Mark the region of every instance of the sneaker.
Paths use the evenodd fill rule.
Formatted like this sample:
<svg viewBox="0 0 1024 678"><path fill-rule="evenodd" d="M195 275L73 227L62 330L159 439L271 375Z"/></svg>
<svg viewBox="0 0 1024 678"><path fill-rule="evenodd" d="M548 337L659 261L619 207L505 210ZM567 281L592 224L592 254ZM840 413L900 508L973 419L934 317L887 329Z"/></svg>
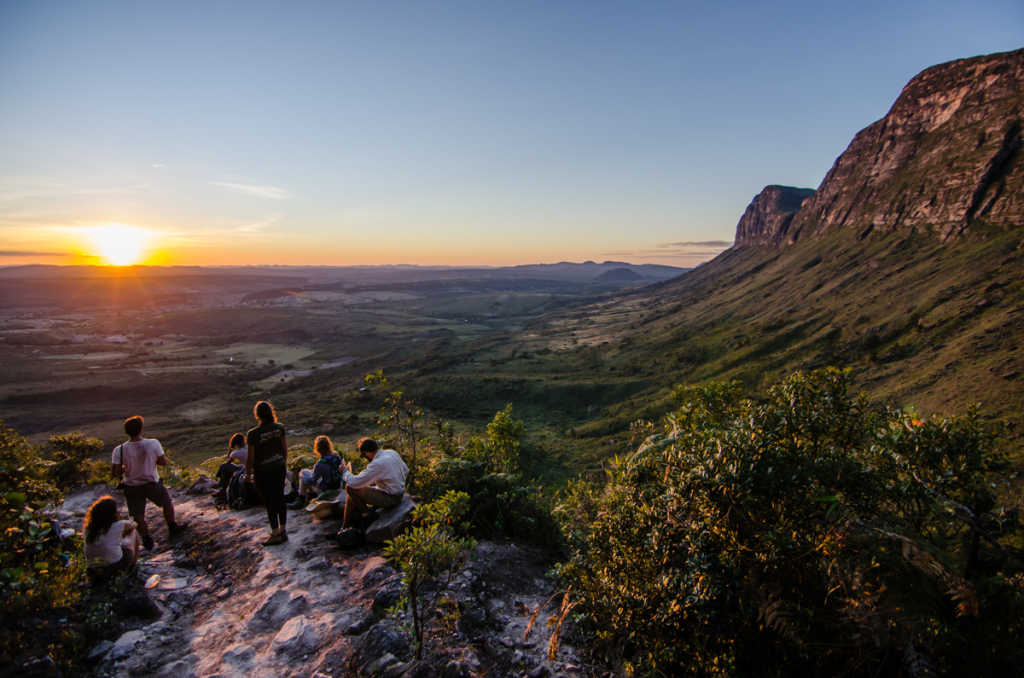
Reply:
<svg viewBox="0 0 1024 678"><path fill-rule="evenodd" d="M288 509L293 510L299 510L303 509L308 505L308 501L303 497L300 496L297 500L293 502L286 505Z"/></svg>
<svg viewBox="0 0 1024 678"><path fill-rule="evenodd" d="M339 533L339 531L333 530L324 533L324 539L331 541L336 541Z"/></svg>
<svg viewBox="0 0 1024 678"><path fill-rule="evenodd" d="M168 533L171 538L176 537L187 529L189 525L188 520L183 522L176 522L168 527Z"/></svg>
<svg viewBox="0 0 1024 678"><path fill-rule="evenodd" d="M151 536L147 536L142 538L141 543L143 548L151 552L154 549L155 545L154 541Z"/></svg>
<svg viewBox="0 0 1024 678"><path fill-rule="evenodd" d="M261 544L264 546L271 546L283 544L287 539L287 535L283 533L279 533L271 535L271 536Z"/></svg>

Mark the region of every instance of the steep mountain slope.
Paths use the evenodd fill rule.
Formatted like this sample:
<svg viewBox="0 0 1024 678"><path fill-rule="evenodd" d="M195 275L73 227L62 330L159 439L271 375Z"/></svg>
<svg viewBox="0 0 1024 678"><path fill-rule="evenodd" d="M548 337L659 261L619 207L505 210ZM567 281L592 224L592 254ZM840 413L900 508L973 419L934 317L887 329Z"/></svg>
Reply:
<svg viewBox="0 0 1024 678"><path fill-rule="evenodd" d="M1013 421L1009 435L1014 448L1024 404L1024 354L1020 347L1024 320L1021 287L1024 259L1024 168L1020 160L1022 120L1024 115L1024 50L958 61L927 69L909 83L886 117L858 134L814 193L771 186L755 199L739 223L735 248L691 273L649 289L647 299L634 298L646 309L639 339L627 350L648 355L650 361L676 370L683 381L729 378L761 383L787 371L831 365L853 365L868 393L928 411L961 409L971 402L982 402L984 411ZM786 212L799 200L803 205L790 217Z"/></svg>
<svg viewBox="0 0 1024 678"><path fill-rule="evenodd" d="M839 157L819 189L794 218L789 235L789 242L850 228L859 238L876 231L883 233L911 230L937 233L944 242L970 231L983 232L988 226L1019 227L1024 219L1024 170L1020 162L1024 100L1024 49L1012 52L954 61L927 69L910 81L885 118L858 133L846 151Z"/></svg>

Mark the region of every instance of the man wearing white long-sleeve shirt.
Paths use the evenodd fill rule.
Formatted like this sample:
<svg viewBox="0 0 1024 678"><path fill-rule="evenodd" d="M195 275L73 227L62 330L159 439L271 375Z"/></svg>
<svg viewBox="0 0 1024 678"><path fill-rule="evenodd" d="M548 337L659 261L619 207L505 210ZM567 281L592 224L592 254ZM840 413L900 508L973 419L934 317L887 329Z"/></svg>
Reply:
<svg viewBox="0 0 1024 678"><path fill-rule="evenodd" d="M358 475L352 474L351 465L346 462L343 476L347 496L342 529L354 528L358 516L367 514L370 506L388 509L398 505L402 499L409 470L399 454L393 450L380 449L376 441L370 438L362 438L358 444L358 451L370 462L365 470Z"/></svg>

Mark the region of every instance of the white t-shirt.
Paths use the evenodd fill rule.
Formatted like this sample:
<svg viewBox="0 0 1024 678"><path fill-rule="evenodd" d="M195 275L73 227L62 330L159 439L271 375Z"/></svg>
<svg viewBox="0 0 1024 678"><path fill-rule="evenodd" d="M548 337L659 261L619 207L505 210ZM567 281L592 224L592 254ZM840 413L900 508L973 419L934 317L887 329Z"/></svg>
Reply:
<svg viewBox="0 0 1024 678"><path fill-rule="evenodd" d="M128 441L114 448L112 456L112 464L121 464L123 471L125 485L136 486L159 481L156 466L156 460L164 455L161 445L156 439L143 439L138 442Z"/></svg>
<svg viewBox="0 0 1024 678"><path fill-rule="evenodd" d="M114 523L106 532L99 535L94 543L86 542L84 548L85 555L90 565L108 565L120 562L123 555L121 548L125 525L135 526L135 522L122 520Z"/></svg>
<svg viewBox="0 0 1024 678"><path fill-rule="evenodd" d="M246 461L247 455L247 446L242 446L231 451L229 457L230 461L239 461L243 463Z"/></svg>
<svg viewBox="0 0 1024 678"><path fill-rule="evenodd" d="M392 495L400 495L404 492L406 479L408 474L408 468L398 453L393 450L382 449L376 452L373 459L361 474L354 475L346 470L343 475L346 484L354 489L360 489L374 485L383 492Z"/></svg>

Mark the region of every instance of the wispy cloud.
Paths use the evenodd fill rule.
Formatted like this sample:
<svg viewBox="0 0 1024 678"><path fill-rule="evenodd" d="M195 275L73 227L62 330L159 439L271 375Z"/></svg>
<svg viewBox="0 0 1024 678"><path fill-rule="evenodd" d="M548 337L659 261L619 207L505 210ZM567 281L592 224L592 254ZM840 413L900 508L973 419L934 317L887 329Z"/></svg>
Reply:
<svg viewBox="0 0 1024 678"><path fill-rule="evenodd" d="M734 244L728 241L715 240L713 241L688 241L672 243L665 243L655 244L652 248L605 253L606 256L612 256L639 257L655 259L678 259L682 257L691 258L713 258Z"/></svg>
<svg viewBox="0 0 1024 678"><path fill-rule="evenodd" d="M14 250L0 250L0 257L61 257L68 256L68 253L29 251Z"/></svg>
<svg viewBox="0 0 1024 678"><path fill-rule="evenodd" d="M703 248L726 249L732 246L733 242L729 241L716 240L712 241L688 241L673 243L656 244L656 248L671 249L684 249Z"/></svg>
<svg viewBox="0 0 1024 678"><path fill-rule="evenodd" d="M168 166L164 164L156 163L155 163L150 166L153 168L164 169L168 168Z"/></svg>
<svg viewBox="0 0 1024 678"><path fill-rule="evenodd" d="M286 190L275 187L269 186L246 184L226 182L212 182L213 185L236 191L244 194L278 200L283 200L290 197L290 193Z"/></svg>

